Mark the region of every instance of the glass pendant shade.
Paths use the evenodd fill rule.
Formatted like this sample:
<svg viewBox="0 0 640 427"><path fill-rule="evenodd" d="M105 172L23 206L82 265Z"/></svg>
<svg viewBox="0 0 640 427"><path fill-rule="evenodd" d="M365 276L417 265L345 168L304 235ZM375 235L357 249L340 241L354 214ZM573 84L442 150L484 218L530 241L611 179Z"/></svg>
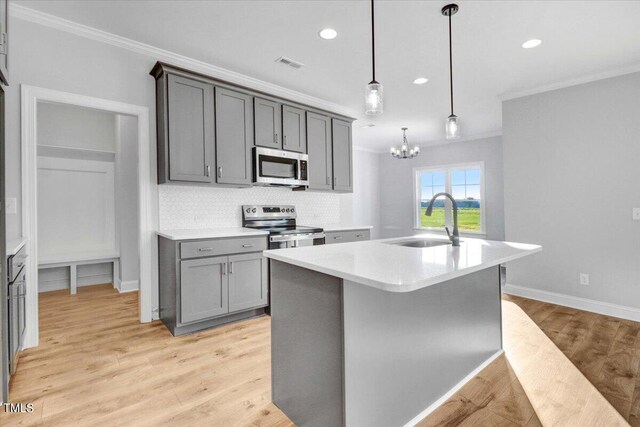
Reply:
<svg viewBox="0 0 640 427"><path fill-rule="evenodd" d="M460 129L458 120L458 116L452 114L447 118L446 123L446 139L451 140L458 139L460 136Z"/></svg>
<svg viewBox="0 0 640 427"><path fill-rule="evenodd" d="M377 82L373 81L368 84L366 88L365 101L365 114L370 115L379 115L383 113L383 86Z"/></svg>

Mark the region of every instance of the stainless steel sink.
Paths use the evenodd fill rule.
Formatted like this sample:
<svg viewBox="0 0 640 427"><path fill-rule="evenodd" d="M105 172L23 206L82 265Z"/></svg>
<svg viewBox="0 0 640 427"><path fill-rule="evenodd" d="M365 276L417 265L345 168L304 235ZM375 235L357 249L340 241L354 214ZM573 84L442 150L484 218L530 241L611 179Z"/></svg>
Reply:
<svg viewBox="0 0 640 427"><path fill-rule="evenodd" d="M384 242L388 244L408 247L421 248L426 248L438 246L451 244L451 242L447 240L431 239L412 239L410 240L399 241L389 242Z"/></svg>

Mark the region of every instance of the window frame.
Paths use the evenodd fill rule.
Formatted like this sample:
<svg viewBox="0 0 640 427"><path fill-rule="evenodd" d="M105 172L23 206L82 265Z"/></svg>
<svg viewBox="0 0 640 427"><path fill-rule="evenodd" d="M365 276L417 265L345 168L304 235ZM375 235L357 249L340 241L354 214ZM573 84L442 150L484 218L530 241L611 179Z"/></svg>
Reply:
<svg viewBox="0 0 640 427"><path fill-rule="evenodd" d="M418 167L413 169L414 191L413 190L414 208L414 230L427 231L445 232L444 228L436 227L421 227L421 208L420 204L421 200L421 195L420 174L424 172L445 172L445 192L452 194L452 180L451 175L453 170L476 168L480 168L480 229L476 231L460 230L460 235L470 235L475 237L482 236L486 236L486 209L485 186L485 178L484 161L475 162L448 164ZM451 209L446 209L445 214L445 224L451 228L453 222ZM446 198L445 207L451 207L450 201Z"/></svg>

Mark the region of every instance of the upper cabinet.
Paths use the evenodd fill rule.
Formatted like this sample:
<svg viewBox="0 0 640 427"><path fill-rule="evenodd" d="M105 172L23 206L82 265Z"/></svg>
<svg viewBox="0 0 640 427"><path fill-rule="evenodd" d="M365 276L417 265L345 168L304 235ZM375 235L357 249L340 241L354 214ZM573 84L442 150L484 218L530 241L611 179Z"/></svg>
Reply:
<svg viewBox="0 0 640 427"><path fill-rule="evenodd" d="M307 141L306 128L305 111L299 108L292 107L284 104L282 108L283 149L285 150L303 153L307 153Z"/></svg>
<svg viewBox="0 0 640 427"><path fill-rule="evenodd" d="M252 180L251 157L254 138L253 107L253 97L243 93L217 87L215 99L216 147L217 182L221 184L251 185Z"/></svg>
<svg viewBox="0 0 640 427"><path fill-rule="evenodd" d="M351 124L345 121L336 119L332 119L333 165L333 188L335 191L348 192L353 192L352 166L353 162L352 155L352 147Z"/></svg>
<svg viewBox="0 0 640 427"><path fill-rule="evenodd" d="M8 0L0 0L0 82L5 85L9 85L8 74L8 20L9 15L8 10Z"/></svg>
<svg viewBox="0 0 640 427"><path fill-rule="evenodd" d="M168 125L168 158L165 162L164 168L168 169L168 179L172 181L203 182L207 183L212 182L212 177L214 138L214 111L213 100L214 86L205 83L169 74L168 78L167 105L168 113L167 117Z"/></svg>
<svg viewBox="0 0 640 427"><path fill-rule="evenodd" d="M256 97L254 100L254 112L255 134L255 145L279 150L282 146L282 108L279 103Z"/></svg>
<svg viewBox="0 0 640 427"><path fill-rule="evenodd" d="M333 174L332 167L333 163L332 152L331 119L327 116L315 113L307 112L307 138L309 161L308 169L309 185L309 189L320 190L332 190L333 186L332 179Z"/></svg>
<svg viewBox="0 0 640 427"><path fill-rule="evenodd" d="M253 147L257 146L308 154L309 190L351 192L352 188L352 162L351 119L246 88L176 67L157 62L150 74L156 79L156 96L158 183L217 185L243 187L253 185Z"/></svg>

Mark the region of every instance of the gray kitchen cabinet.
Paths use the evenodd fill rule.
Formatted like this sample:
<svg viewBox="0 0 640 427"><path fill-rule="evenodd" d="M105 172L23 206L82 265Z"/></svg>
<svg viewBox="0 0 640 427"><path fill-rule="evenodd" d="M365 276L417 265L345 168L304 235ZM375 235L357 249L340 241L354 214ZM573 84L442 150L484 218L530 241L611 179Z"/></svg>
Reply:
<svg viewBox="0 0 640 427"><path fill-rule="evenodd" d="M309 189L316 190L332 190L333 186L332 182L333 170L332 144L331 129L331 119L327 116L311 112L307 112L307 146L309 158L308 172L309 182Z"/></svg>
<svg viewBox="0 0 640 427"><path fill-rule="evenodd" d="M150 73L156 80L157 162L159 184L223 185L241 187L253 185L253 146L310 154L311 158L308 165L310 190L352 192L352 167L351 128L352 118L302 104L157 61Z"/></svg>
<svg viewBox="0 0 640 427"><path fill-rule="evenodd" d="M168 165L159 165L159 169L168 167L168 180L173 181L197 182L212 183L211 170L213 163L214 131L215 131L213 102L214 86L195 80L169 74L168 79L167 101L168 117L168 157L163 159Z"/></svg>
<svg viewBox="0 0 640 427"><path fill-rule="evenodd" d="M256 97L254 99L255 145L275 149L282 149L282 109L280 103Z"/></svg>
<svg viewBox="0 0 640 427"><path fill-rule="evenodd" d="M229 299L227 281L227 257L214 257L181 261L180 284L180 319L182 324L202 320L229 312L228 303Z"/></svg>
<svg viewBox="0 0 640 427"><path fill-rule="evenodd" d="M229 307L229 311L232 312L268 304L268 286L267 261L260 252L252 254L234 255L228 256L229 270L228 281Z"/></svg>
<svg viewBox="0 0 640 427"><path fill-rule="evenodd" d="M268 304L269 283L266 259L262 257L262 252L267 246L267 236L259 236L201 239L182 241L169 239L161 235L158 240L159 260L159 317L174 336L180 335L247 318L263 315Z"/></svg>
<svg viewBox="0 0 640 427"><path fill-rule="evenodd" d="M252 185L252 148L254 144L253 105L253 97L247 94L221 88L216 88L215 100L216 146L216 180L218 184Z"/></svg>
<svg viewBox="0 0 640 427"><path fill-rule="evenodd" d="M333 187L334 191L347 192L352 192L353 188L352 167L353 163L352 152L352 146L351 123L342 120L332 119L332 134L333 156Z"/></svg>
<svg viewBox="0 0 640 427"><path fill-rule="evenodd" d="M303 153L307 152L306 126L305 111L301 109L286 105L282 105L283 141L282 148L285 150Z"/></svg>
<svg viewBox="0 0 640 427"><path fill-rule="evenodd" d="M0 82L5 85L9 85L8 74L8 21L9 21L8 0L0 0Z"/></svg>
<svg viewBox="0 0 640 427"><path fill-rule="evenodd" d="M325 231L325 244L346 243L359 241L370 240L370 229L358 229L356 230L330 231Z"/></svg>

